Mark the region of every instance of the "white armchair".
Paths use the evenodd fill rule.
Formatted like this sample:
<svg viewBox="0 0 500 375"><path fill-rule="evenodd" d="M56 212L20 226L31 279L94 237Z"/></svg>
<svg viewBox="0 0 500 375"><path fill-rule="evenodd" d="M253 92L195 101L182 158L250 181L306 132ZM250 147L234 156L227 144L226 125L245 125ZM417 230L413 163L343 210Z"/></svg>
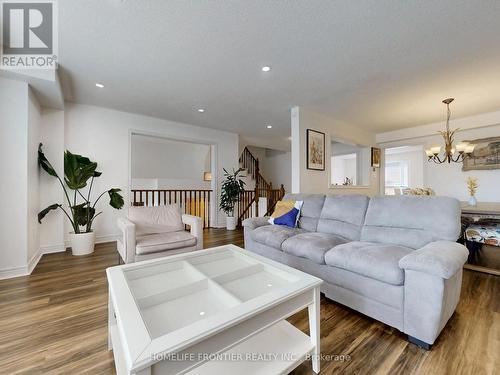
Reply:
<svg viewBox="0 0 500 375"><path fill-rule="evenodd" d="M129 207L128 218L120 217L117 223L121 233L121 237L117 242L118 252L125 263L131 263L139 261L202 249L203 245L203 230L201 217L182 214L179 205L167 205L151 207ZM184 230L185 225L190 225L190 233Z"/></svg>

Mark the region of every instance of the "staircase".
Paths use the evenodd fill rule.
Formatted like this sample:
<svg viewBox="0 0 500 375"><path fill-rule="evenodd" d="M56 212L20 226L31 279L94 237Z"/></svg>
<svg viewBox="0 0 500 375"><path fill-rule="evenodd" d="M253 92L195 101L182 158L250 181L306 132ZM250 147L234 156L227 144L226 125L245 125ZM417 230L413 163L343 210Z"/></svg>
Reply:
<svg viewBox="0 0 500 375"><path fill-rule="evenodd" d="M266 216L271 214L277 202L282 199L285 193L282 183L279 189L274 189L271 182L269 182L261 175L259 167L259 161L250 151L246 146L239 159L239 162L242 168L246 169L248 178L249 177L254 181L255 185L253 190L247 190L243 193L242 193L238 202L238 226L241 226L242 221L247 218L251 217ZM266 208L266 212L259 212L259 199L265 198L267 202Z"/></svg>

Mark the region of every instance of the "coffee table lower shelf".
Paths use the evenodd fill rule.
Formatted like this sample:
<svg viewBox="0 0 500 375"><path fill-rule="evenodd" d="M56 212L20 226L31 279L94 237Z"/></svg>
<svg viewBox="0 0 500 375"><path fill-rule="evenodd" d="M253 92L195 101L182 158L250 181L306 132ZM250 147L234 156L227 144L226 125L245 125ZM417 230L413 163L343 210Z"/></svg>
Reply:
<svg viewBox="0 0 500 375"><path fill-rule="evenodd" d="M245 375L266 374L286 374L290 372L304 361L308 355L313 351L314 347L309 336L308 336L286 321L282 321L274 325L253 336L247 340L233 347L224 353L223 360L209 361L186 374L192 375L231 374ZM241 358L249 358L249 360L237 360ZM227 358L231 360L224 360Z"/></svg>
<svg viewBox="0 0 500 375"><path fill-rule="evenodd" d="M243 375L274 374L287 374L305 361L308 355L312 353L314 346L308 336L286 321L281 321L233 347L220 356L220 360L208 361L186 373L190 375L233 374ZM121 345L113 345L117 374L128 374L126 369L121 350ZM110 332L114 343L119 343L118 331L115 325Z"/></svg>

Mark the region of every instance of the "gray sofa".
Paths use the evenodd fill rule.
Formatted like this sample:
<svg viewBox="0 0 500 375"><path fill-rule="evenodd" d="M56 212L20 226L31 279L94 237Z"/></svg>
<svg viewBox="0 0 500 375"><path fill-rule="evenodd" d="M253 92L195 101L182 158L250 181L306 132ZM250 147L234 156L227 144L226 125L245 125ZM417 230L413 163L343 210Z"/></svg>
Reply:
<svg viewBox="0 0 500 375"><path fill-rule="evenodd" d="M322 290L327 297L396 328L408 335L410 341L426 349L432 345L453 313L459 300L462 280L462 268L468 256L467 248L455 242L460 234L460 206L458 200L445 197L419 196L382 196L370 198L360 195L343 195L287 194L284 199L303 200L303 205L297 228L267 224L267 218L252 218L244 221L244 236L246 249L314 275L324 280Z"/></svg>

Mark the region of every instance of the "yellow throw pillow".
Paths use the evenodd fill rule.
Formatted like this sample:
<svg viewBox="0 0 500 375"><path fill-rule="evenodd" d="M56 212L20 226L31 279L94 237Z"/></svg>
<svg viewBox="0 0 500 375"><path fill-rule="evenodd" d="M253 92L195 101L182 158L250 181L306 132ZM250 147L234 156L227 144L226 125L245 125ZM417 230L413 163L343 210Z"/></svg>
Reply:
<svg viewBox="0 0 500 375"><path fill-rule="evenodd" d="M283 225L294 228L298 225L297 224L303 202L304 201L285 200L283 201L278 201L276 204L275 209L269 220L269 223L275 225Z"/></svg>

